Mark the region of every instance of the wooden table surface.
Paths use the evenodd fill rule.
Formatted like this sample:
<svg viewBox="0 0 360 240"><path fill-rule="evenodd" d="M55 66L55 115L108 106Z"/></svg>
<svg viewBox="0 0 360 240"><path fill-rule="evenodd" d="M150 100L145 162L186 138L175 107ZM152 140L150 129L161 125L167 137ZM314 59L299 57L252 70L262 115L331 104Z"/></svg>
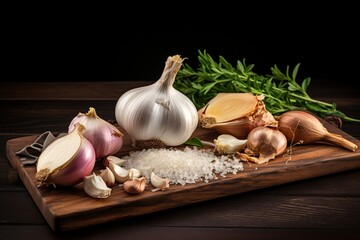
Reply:
<svg viewBox="0 0 360 240"><path fill-rule="evenodd" d="M48 130L55 132L64 132L72 118L79 112L86 112L89 106L96 108L98 115L107 120L114 120L115 103L123 91L150 83L142 81L135 82L117 81L119 82L88 82L0 83L0 233L0 239L61 239L66 238L109 239L232 239L357 239L360 235L360 169L357 169L258 190L162 211L132 218L94 226L83 229L60 233L56 233L50 228L17 174L7 159L5 150L7 140L24 136L40 134ZM309 89L309 95L316 99L336 103L337 108L349 116L360 119L360 101L358 89L354 86L329 82L312 80ZM343 122L341 130L360 140L360 123L350 122Z"/></svg>

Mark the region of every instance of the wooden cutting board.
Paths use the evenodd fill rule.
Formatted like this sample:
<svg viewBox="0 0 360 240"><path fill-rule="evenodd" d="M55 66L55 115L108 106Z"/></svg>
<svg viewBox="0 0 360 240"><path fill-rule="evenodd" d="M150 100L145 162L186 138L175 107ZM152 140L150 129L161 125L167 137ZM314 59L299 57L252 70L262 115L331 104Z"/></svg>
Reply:
<svg viewBox="0 0 360 240"><path fill-rule="evenodd" d="M74 187L65 188L37 187L35 176L36 170L35 166L23 166L15 152L35 141L38 136L27 136L7 141L6 149L8 160L17 171L21 179L49 225L55 231L65 231L136 216L208 200L241 193L253 190L334 173L352 169L360 168L360 148L353 152L337 147L323 144L303 145L293 146L291 158L280 156L266 164L244 163L244 170L235 174L229 174L225 177L220 177L207 183L201 182L193 184L179 185L171 185L169 190L152 192L150 186L146 187L145 191L139 195L132 195L126 194L121 187L114 187L110 197L105 199L95 199L88 196L83 190L81 184ZM213 141L217 136L216 132L198 127L193 135L203 140ZM328 123L324 122L324 124L330 132L340 134L349 140L360 146L360 141ZM131 146L131 142L125 133L124 145L120 152L115 155L120 157L135 149ZM94 168L98 170L103 168L102 164L98 162Z"/></svg>

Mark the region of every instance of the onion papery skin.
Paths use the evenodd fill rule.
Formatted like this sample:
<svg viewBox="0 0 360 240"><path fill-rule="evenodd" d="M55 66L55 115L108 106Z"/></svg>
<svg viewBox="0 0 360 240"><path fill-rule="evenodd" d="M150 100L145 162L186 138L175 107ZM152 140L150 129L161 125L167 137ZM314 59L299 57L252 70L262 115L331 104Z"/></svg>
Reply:
<svg viewBox="0 0 360 240"><path fill-rule="evenodd" d="M93 146L95 150L97 159L103 158L110 155L117 153L121 149L123 145L123 134L115 126L99 117L98 116L94 108L90 107L88 113L79 113L70 123L68 130L70 133L74 128L75 124L79 122L80 123L85 126L86 129L84 130L83 135Z"/></svg>
<svg viewBox="0 0 360 240"><path fill-rule="evenodd" d="M82 182L84 177L89 175L93 170L96 160L96 154L93 145L81 134L84 129L84 125L77 123L73 131L51 143L40 155L37 164L36 178L40 185L47 184L54 184L57 186L72 186ZM66 149L66 142L77 143L76 146L70 146ZM69 154L69 157L61 158L62 154ZM56 160L58 161L62 160L63 163L56 164ZM63 151L69 150L70 151L67 153ZM71 140L76 139L76 142Z"/></svg>

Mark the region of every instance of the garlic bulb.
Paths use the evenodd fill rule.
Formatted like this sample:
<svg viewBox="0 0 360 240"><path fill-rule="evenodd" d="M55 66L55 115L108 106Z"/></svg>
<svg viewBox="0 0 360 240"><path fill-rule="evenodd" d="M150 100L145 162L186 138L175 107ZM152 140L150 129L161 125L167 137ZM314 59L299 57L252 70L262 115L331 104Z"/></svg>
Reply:
<svg viewBox="0 0 360 240"><path fill-rule="evenodd" d="M72 120L69 125L68 130L70 132L74 129L74 125L78 122L84 125L86 129L83 134L85 138L87 138L91 142L94 147L96 154L96 158L102 158L115 153L119 151L123 144L123 134L114 126L110 123L104 120L97 115L95 108L90 107L88 113L78 113Z"/></svg>
<svg viewBox="0 0 360 240"><path fill-rule="evenodd" d="M264 95L256 96L251 93L219 93L202 108L198 111L199 117L199 121L204 128L213 129L221 134L229 134L240 139L247 138L248 133L253 129L258 126L270 125L276 121L272 114L266 110L265 105L262 100L264 99Z"/></svg>
<svg viewBox="0 0 360 240"><path fill-rule="evenodd" d="M36 179L40 184L49 183L61 186L70 186L75 185L81 182L85 176L89 175L93 170L96 160L95 155L95 151L91 143L84 137L82 133L86 128L80 123L77 123L71 132L53 141L40 155L38 159L37 166Z"/></svg>
<svg viewBox="0 0 360 240"><path fill-rule="evenodd" d="M150 85L133 89L126 92L118 99L115 110L116 119L119 125L124 128L132 139L134 146L141 146L142 143L144 148L149 144L154 143L158 145L177 146L182 144L188 140L197 127L198 121L197 109L189 98L174 88L173 85L176 75L182 65L183 60L178 54L167 58L163 72L159 80Z"/></svg>

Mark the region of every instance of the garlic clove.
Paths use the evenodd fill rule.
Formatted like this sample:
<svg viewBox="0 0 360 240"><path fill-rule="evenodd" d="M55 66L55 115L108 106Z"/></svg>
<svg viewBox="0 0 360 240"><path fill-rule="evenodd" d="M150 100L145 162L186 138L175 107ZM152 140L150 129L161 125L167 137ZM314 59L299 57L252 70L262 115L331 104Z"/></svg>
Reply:
<svg viewBox="0 0 360 240"><path fill-rule="evenodd" d="M138 194L142 193L145 189L146 185L146 178L144 177L139 177L141 178L137 178L125 181L123 184L123 187L126 192L132 194Z"/></svg>
<svg viewBox="0 0 360 240"><path fill-rule="evenodd" d="M123 183L129 179L129 170L126 169L116 164L111 161L109 161L109 168L113 173L115 177L115 181L119 183Z"/></svg>
<svg viewBox="0 0 360 240"><path fill-rule="evenodd" d="M87 176L83 179L83 183L84 191L90 196L94 198L106 198L110 196L112 191L112 189L108 187L102 177L94 173L91 175Z"/></svg>
<svg viewBox="0 0 360 240"><path fill-rule="evenodd" d="M129 179L133 179L141 177L142 174L141 173L138 169L132 168L130 168L128 172L128 175Z"/></svg>
<svg viewBox="0 0 360 240"><path fill-rule="evenodd" d="M126 162L126 160L118 157L116 156L111 155L107 156L107 157L103 159L103 163L104 167L110 166L109 165L109 161L111 161L116 164L120 166L124 166L124 165Z"/></svg>
<svg viewBox="0 0 360 240"><path fill-rule="evenodd" d="M104 170L99 174L100 176L104 181L108 187L113 187L115 183L115 176L112 171L111 171L109 167L106 167L105 170Z"/></svg>
<svg viewBox="0 0 360 240"><path fill-rule="evenodd" d="M150 180L151 184L156 188L152 191L163 190L165 190L169 188L169 186L170 180L167 178L162 178L157 175L153 172L151 172Z"/></svg>
<svg viewBox="0 0 360 240"><path fill-rule="evenodd" d="M229 134L221 134L214 140L215 148L216 151L221 154L233 154L244 149L246 147L247 139L241 140Z"/></svg>

